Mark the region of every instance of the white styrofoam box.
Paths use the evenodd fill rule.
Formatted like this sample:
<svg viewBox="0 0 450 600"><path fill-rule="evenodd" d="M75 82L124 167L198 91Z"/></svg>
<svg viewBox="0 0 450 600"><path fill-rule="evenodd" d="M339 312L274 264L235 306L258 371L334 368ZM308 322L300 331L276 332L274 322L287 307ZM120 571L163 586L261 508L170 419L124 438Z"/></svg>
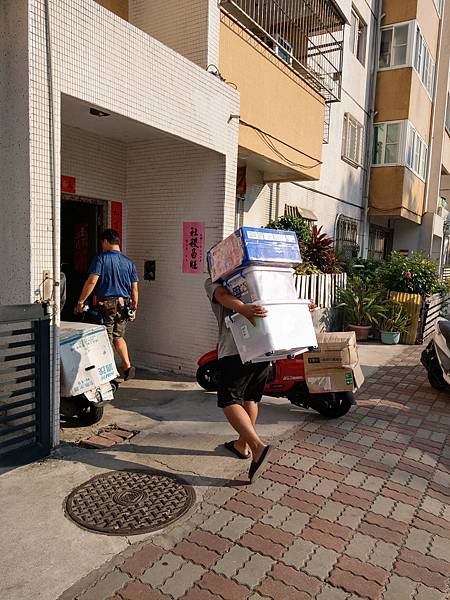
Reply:
<svg viewBox="0 0 450 600"><path fill-rule="evenodd" d="M264 360L272 360L296 355L305 351L309 348L317 346L317 340L307 300L298 300L289 302L262 302L261 305L267 308L267 317L254 317L254 325L241 314L235 314L226 318L226 324L230 328L243 363L250 362L260 362Z"/></svg>
<svg viewBox="0 0 450 600"><path fill-rule="evenodd" d="M294 301L298 300L298 295L296 291L293 276L295 271L290 268L263 266L250 266L236 272L231 276L225 280L225 285L235 297L239 298L243 303L252 303L259 300L264 301Z"/></svg>
<svg viewBox="0 0 450 600"><path fill-rule="evenodd" d="M60 343L61 365L61 394L64 398L86 393L91 400L96 390L102 391L102 386L108 383L119 375L116 368L113 352L105 327L97 325L79 323L61 322ZM103 389L110 390L110 384Z"/></svg>

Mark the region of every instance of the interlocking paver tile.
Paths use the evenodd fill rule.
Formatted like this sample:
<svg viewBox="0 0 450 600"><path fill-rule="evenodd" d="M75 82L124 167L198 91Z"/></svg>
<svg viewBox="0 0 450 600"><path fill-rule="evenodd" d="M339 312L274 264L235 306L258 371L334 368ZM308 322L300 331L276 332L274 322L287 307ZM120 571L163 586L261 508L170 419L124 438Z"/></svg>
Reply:
<svg viewBox="0 0 450 600"><path fill-rule="evenodd" d="M160 588L162 592L175 598L179 598L187 591L191 588L195 581L201 577L205 571L204 567L194 564L185 564L168 579Z"/></svg>
<svg viewBox="0 0 450 600"><path fill-rule="evenodd" d="M433 536L429 551L431 555L437 558L450 562L450 543L448 539L437 536Z"/></svg>
<svg viewBox="0 0 450 600"><path fill-rule="evenodd" d="M326 583L322 588L321 592L319 594L316 598L316 600L349 600L349 594L343 590L332 586Z"/></svg>
<svg viewBox="0 0 450 600"><path fill-rule="evenodd" d="M221 531L220 534L222 537L230 539L234 541L238 540L247 530L251 528L255 521L247 517L241 516L243 515L236 514L232 520L226 524Z"/></svg>
<svg viewBox="0 0 450 600"><path fill-rule="evenodd" d="M213 568L215 572L222 574L228 577L232 577L250 558L252 556L252 552L247 548L242 547L238 545L235 545L217 561Z"/></svg>
<svg viewBox="0 0 450 600"><path fill-rule="evenodd" d="M287 518L280 526L280 528L295 535L298 535L308 523L311 517L309 514L292 509L291 510L290 514Z"/></svg>
<svg viewBox="0 0 450 600"><path fill-rule="evenodd" d="M122 564L119 568L133 577L139 576L145 569L150 567L154 562L160 558L164 551L150 542L142 548L136 552Z"/></svg>
<svg viewBox="0 0 450 600"><path fill-rule="evenodd" d="M259 554L253 554L248 562L240 569L239 569L234 578L239 583L247 586L252 589L259 585L260 583L275 563L275 560L267 556L263 556Z"/></svg>
<svg viewBox="0 0 450 600"><path fill-rule="evenodd" d="M362 561L368 560L369 556L373 550L376 544L377 540L372 537L358 533L356 533L347 546L345 551L349 556L360 559Z"/></svg>
<svg viewBox="0 0 450 600"><path fill-rule="evenodd" d="M438 573L430 571L429 569L410 563L398 559L394 567L396 572L399 576L406 577L419 583L422 583L430 587L439 589L441 591L445 591L448 583L448 578Z"/></svg>
<svg viewBox="0 0 450 600"><path fill-rule="evenodd" d="M249 589L233 581L215 573L206 573L197 584L201 588L206 589L213 593L218 595L225 600L246 600L249 595Z"/></svg>
<svg viewBox="0 0 450 600"><path fill-rule="evenodd" d="M120 590L120 598L124 600L170 600L170 597L163 593L147 586L138 581L132 581L126 585L125 588Z"/></svg>
<svg viewBox="0 0 450 600"><path fill-rule="evenodd" d="M370 555L369 562L377 566L381 567L388 571L392 571L391 570L399 551L398 547L392 544L385 542L379 539L376 543L374 548Z"/></svg>
<svg viewBox="0 0 450 600"><path fill-rule="evenodd" d="M93 586L87 590L84 594L80 595L80 599L85 600L105 600L121 589L130 579L128 574L115 570L102 579L101 579Z"/></svg>
<svg viewBox="0 0 450 600"><path fill-rule="evenodd" d="M308 561L318 547L318 546L311 542L303 539L296 539L293 543L283 555L281 559L284 563L299 569Z"/></svg>
<svg viewBox="0 0 450 600"><path fill-rule="evenodd" d="M422 584L419 584L414 600L448 600L448 595L439 591L434 588L431 588Z"/></svg>
<svg viewBox="0 0 450 600"><path fill-rule="evenodd" d="M318 547L312 557L308 560L303 568L304 571L309 574L322 580L325 580L338 560L339 554L332 550L321 547Z"/></svg>
<svg viewBox="0 0 450 600"><path fill-rule="evenodd" d="M235 513L224 509L220 508L212 515L200 525L201 528L212 533L217 533L227 524L235 517Z"/></svg>
<svg viewBox="0 0 450 600"><path fill-rule="evenodd" d="M374 581L370 581L361 576L355 575L349 571L345 571L338 568L335 568L330 576L329 581L331 584L341 588L351 593L355 593L370 600L379 600L383 586L382 586Z"/></svg>
<svg viewBox="0 0 450 600"><path fill-rule="evenodd" d="M416 585L414 582L407 578L396 575L392 575L384 592L383 596L383 600L411 600L414 596Z"/></svg>
<svg viewBox="0 0 450 600"><path fill-rule="evenodd" d="M182 558L172 553L167 553L162 557L151 567L144 572L140 577L141 581L155 587L159 587L180 568L188 562Z"/></svg>

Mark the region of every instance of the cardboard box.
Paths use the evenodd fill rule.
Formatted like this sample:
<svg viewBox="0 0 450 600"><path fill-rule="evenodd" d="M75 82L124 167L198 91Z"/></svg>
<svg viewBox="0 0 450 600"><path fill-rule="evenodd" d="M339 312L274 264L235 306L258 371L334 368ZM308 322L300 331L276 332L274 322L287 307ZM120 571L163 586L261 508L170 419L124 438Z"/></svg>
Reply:
<svg viewBox="0 0 450 600"><path fill-rule="evenodd" d="M208 268L213 282L223 279L240 267L253 264L266 265L274 265L288 267L294 267L301 263L301 257L296 232L252 227L242 227L211 248L207 255Z"/></svg>
<svg viewBox="0 0 450 600"><path fill-rule="evenodd" d="M305 378L310 393L318 393L347 391L354 392L364 383L364 377L359 362L355 332L337 332L317 334L318 350L313 352L304 353Z"/></svg>

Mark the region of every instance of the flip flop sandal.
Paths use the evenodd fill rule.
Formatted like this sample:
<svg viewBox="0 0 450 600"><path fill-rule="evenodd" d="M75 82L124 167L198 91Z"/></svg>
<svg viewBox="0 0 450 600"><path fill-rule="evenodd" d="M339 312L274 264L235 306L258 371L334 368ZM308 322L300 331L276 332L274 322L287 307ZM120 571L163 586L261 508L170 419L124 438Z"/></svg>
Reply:
<svg viewBox="0 0 450 600"><path fill-rule="evenodd" d="M234 441L230 441L225 443L224 446L227 450L233 454L238 458L242 460L246 460L250 457L250 453L246 454L247 455L243 454L236 449L234 445Z"/></svg>
<svg viewBox="0 0 450 600"><path fill-rule="evenodd" d="M258 461L252 461L249 471L249 478L251 483L259 477L261 473L263 468L267 462L269 457L272 450L272 446L267 445L263 451Z"/></svg>

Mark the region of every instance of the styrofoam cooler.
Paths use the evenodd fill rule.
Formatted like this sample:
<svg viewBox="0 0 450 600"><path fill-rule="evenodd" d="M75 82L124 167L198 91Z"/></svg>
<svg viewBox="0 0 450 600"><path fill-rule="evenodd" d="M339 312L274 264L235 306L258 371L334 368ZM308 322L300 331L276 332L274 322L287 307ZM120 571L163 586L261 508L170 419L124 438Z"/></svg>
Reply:
<svg viewBox="0 0 450 600"><path fill-rule="evenodd" d="M119 376L115 363L113 351L105 327L100 325L95 325L76 322L61 322L60 337L61 371L61 395L67 397L85 394L89 400L96 401L97 397L96 392L100 392L103 400L112 400L113 392L110 381Z"/></svg>
<svg viewBox="0 0 450 600"><path fill-rule="evenodd" d="M245 303L252 303L264 299L264 301L285 301L289 302L298 300L298 296L294 282L294 270L289 268L266 266L249 266L235 272L223 282L233 295Z"/></svg>
<svg viewBox="0 0 450 600"><path fill-rule="evenodd" d="M250 265L268 265L288 267L294 267L302 262L297 235L294 231L275 230L244 226L211 248L207 254L208 268L213 282L226 278L239 268Z"/></svg>
<svg viewBox="0 0 450 600"><path fill-rule="evenodd" d="M254 317L254 325L241 314L235 314L226 318L226 324L230 329L243 363L252 362L260 362L279 359L297 355L317 345L317 340L309 308L309 300L294 300L290 302L273 302L263 301L259 303L267 309L267 317Z"/></svg>

